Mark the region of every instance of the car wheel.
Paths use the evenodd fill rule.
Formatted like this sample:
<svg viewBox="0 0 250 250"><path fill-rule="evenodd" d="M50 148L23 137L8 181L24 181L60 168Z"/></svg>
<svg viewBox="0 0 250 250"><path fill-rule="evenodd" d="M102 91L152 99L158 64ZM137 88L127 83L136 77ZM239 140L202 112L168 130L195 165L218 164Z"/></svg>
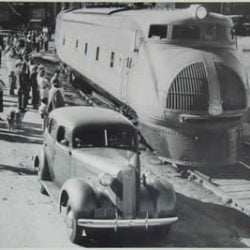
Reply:
<svg viewBox="0 0 250 250"><path fill-rule="evenodd" d="M66 227L68 236L71 241L71 242L75 243L79 243L81 241L82 237L82 227L78 226L77 224L77 220L74 215L73 211L70 205L71 204L67 204L66 211Z"/></svg>

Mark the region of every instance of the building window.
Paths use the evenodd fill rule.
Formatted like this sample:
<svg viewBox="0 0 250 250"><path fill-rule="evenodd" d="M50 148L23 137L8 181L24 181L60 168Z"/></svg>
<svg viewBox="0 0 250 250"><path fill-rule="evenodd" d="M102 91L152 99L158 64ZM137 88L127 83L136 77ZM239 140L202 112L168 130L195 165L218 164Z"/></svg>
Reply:
<svg viewBox="0 0 250 250"><path fill-rule="evenodd" d="M100 48L98 46L96 49L96 61L100 60L99 59L99 52Z"/></svg>
<svg viewBox="0 0 250 250"><path fill-rule="evenodd" d="M65 45L66 40L64 35L63 40L63 45Z"/></svg>
<svg viewBox="0 0 250 250"><path fill-rule="evenodd" d="M76 50L78 47L78 40L76 40L76 45L75 43Z"/></svg>
<svg viewBox="0 0 250 250"><path fill-rule="evenodd" d="M85 43L85 49L84 54L87 55L88 45L88 43Z"/></svg>
<svg viewBox="0 0 250 250"><path fill-rule="evenodd" d="M114 66L115 53L113 52L111 52L110 65L111 68L115 67Z"/></svg>

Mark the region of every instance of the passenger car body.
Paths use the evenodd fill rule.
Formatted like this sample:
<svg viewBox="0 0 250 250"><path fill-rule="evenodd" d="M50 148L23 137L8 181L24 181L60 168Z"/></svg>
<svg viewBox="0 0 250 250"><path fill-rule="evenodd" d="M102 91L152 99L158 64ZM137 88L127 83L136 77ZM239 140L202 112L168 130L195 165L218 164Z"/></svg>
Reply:
<svg viewBox="0 0 250 250"><path fill-rule="evenodd" d="M106 109L93 107L65 107L54 110L50 114L45 134L44 144L39 159L39 178L45 186L49 182L59 187L58 198L60 209L66 206L66 224L71 242L80 242L83 228L88 235L100 229L117 231L121 228L140 228L147 229L151 227L164 228L169 228L171 224L177 221L175 206L176 200L174 190L170 184L154 178L145 177L141 178L137 136L137 132L133 125L125 117L114 111Z"/></svg>

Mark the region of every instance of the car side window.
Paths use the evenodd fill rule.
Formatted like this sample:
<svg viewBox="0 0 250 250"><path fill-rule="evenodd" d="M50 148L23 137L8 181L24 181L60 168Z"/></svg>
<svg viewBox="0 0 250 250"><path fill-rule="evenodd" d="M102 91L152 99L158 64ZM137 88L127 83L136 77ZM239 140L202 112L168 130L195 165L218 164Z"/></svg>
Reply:
<svg viewBox="0 0 250 250"><path fill-rule="evenodd" d="M56 138L57 124L56 120L52 119L50 119L48 127L48 131L50 135L54 138Z"/></svg>
<svg viewBox="0 0 250 250"><path fill-rule="evenodd" d="M69 132L65 127L61 126L58 128L57 137L57 141L60 145L64 146L69 147L70 141L70 137Z"/></svg>

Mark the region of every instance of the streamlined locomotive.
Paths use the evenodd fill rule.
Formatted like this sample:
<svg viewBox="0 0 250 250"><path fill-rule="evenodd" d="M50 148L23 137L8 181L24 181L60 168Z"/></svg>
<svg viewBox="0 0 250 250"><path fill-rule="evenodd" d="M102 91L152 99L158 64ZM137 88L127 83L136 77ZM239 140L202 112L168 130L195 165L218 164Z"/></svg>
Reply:
<svg viewBox="0 0 250 250"><path fill-rule="evenodd" d="M170 10L115 8L117 9L91 8L63 11L57 15L56 30L56 47L59 58L70 67L77 77L81 77L97 91L107 96L116 103L128 107L136 113L142 135L161 157L168 161L187 166L198 166L234 164L237 160L239 148L241 125L241 118L248 105L247 95L248 91L247 76L237 54L236 42L231 31L232 27L231 19L223 15L208 12L206 8L200 5L192 5L187 9Z"/></svg>

